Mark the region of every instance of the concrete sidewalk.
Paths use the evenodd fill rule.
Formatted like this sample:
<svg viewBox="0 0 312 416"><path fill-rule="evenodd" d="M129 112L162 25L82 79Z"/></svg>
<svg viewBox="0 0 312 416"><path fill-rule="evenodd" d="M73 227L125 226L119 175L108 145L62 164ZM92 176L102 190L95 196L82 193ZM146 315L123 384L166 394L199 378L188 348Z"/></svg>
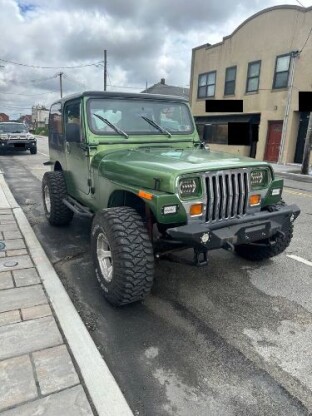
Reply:
<svg viewBox="0 0 312 416"><path fill-rule="evenodd" d="M23 212L14 199L0 171L0 416L32 416L36 414L52 416L87 416L91 415L130 416L132 413L111 373L103 360L31 228Z"/></svg>
<svg viewBox="0 0 312 416"><path fill-rule="evenodd" d="M302 175L301 172L301 165L292 163L293 164L275 164L271 163L272 166L276 174L276 176L287 179L294 180L301 182L305 182L312 183L312 170L310 170L310 174L308 175Z"/></svg>

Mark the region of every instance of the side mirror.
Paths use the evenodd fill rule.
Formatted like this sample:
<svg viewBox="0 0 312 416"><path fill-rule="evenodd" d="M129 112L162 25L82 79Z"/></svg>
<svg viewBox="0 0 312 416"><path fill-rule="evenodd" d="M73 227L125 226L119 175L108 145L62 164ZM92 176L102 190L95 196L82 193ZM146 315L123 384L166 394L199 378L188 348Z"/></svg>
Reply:
<svg viewBox="0 0 312 416"><path fill-rule="evenodd" d="M76 123L67 123L66 126L66 141L69 142L75 142L79 143L80 141L80 133L81 135L80 126Z"/></svg>

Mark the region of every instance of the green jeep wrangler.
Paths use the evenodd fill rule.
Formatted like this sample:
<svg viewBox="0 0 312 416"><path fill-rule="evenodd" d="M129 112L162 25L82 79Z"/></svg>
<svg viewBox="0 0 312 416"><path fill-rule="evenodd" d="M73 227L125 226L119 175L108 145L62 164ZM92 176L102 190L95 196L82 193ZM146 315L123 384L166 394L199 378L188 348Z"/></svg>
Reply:
<svg viewBox="0 0 312 416"><path fill-rule="evenodd" d="M210 151L199 137L187 102L183 98L146 94L133 94L110 92L85 92L56 101L51 107L49 119L49 144L51 172L46 172L43 178L42 189L45 213L50 224L57 226L69 224L75 214L93 217L91 236L91 248L96 275L108 301L114 305L123 305L143 299L150 291L153 283L154 259L176 249L194 248L194 264L203 265L207 263L207 251L220 248L229 249L248 260L263 260L283 252L292 240L293 223L300 211L296 205L286 206L281 199L283 180L275 179L272 167L265 162L223 153Z"/></svg>

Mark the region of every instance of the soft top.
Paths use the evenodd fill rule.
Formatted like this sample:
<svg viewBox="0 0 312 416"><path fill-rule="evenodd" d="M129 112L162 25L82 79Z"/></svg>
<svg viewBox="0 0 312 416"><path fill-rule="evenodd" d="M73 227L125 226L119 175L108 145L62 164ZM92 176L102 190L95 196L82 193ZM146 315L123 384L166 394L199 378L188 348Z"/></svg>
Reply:
<svg viewBox="0 0 312 416"><path fill-rule="evenodd" d="M61 103L63 104L68 101L71 100L84 97L97 98L125 98L144 99L148 99L159 100L163 101L188 102L187 98L176 96L165 95L157 94L139 93L119 92L97 91L84 91L84 92L73 94L62 98L54 102L52 105L55 103Z"/></svg>

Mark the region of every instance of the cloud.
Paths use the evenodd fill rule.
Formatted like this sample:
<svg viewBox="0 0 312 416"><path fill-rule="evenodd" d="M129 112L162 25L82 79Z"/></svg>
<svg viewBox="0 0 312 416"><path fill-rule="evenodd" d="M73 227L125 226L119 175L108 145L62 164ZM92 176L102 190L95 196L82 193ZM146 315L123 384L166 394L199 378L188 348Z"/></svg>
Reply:
<svg viewBox="0 0 312 416"><path fill-rule="evenodd" d="M149 0L26 0L0 0L1 59L37 66L74 66L103 61L103 50L107 49L108 63L108 84L120 89L139 91L163 78L171 85L185 86L189 84L191 55L192 48L205 43L215 43L230 33L246 18L263 8L278 4L277 0L241 0L237 2L230 0L211 0L204 2L200 0L160 0L153 2ZM64 72L63 81L64 93L68 94L86 89L103 89L103 65L72 69L59 68L43 69L30 68L1 62L5 67L0 69L0 112L7 112L13 115L18 114L17 107L24 108L39 103L49 106L59 95L59 78L56 73ZM297 4L296 1L286 0L289 4ZM38 94L35 98L28 96ZM306 3L310 0L301 0Z"/></svg>

